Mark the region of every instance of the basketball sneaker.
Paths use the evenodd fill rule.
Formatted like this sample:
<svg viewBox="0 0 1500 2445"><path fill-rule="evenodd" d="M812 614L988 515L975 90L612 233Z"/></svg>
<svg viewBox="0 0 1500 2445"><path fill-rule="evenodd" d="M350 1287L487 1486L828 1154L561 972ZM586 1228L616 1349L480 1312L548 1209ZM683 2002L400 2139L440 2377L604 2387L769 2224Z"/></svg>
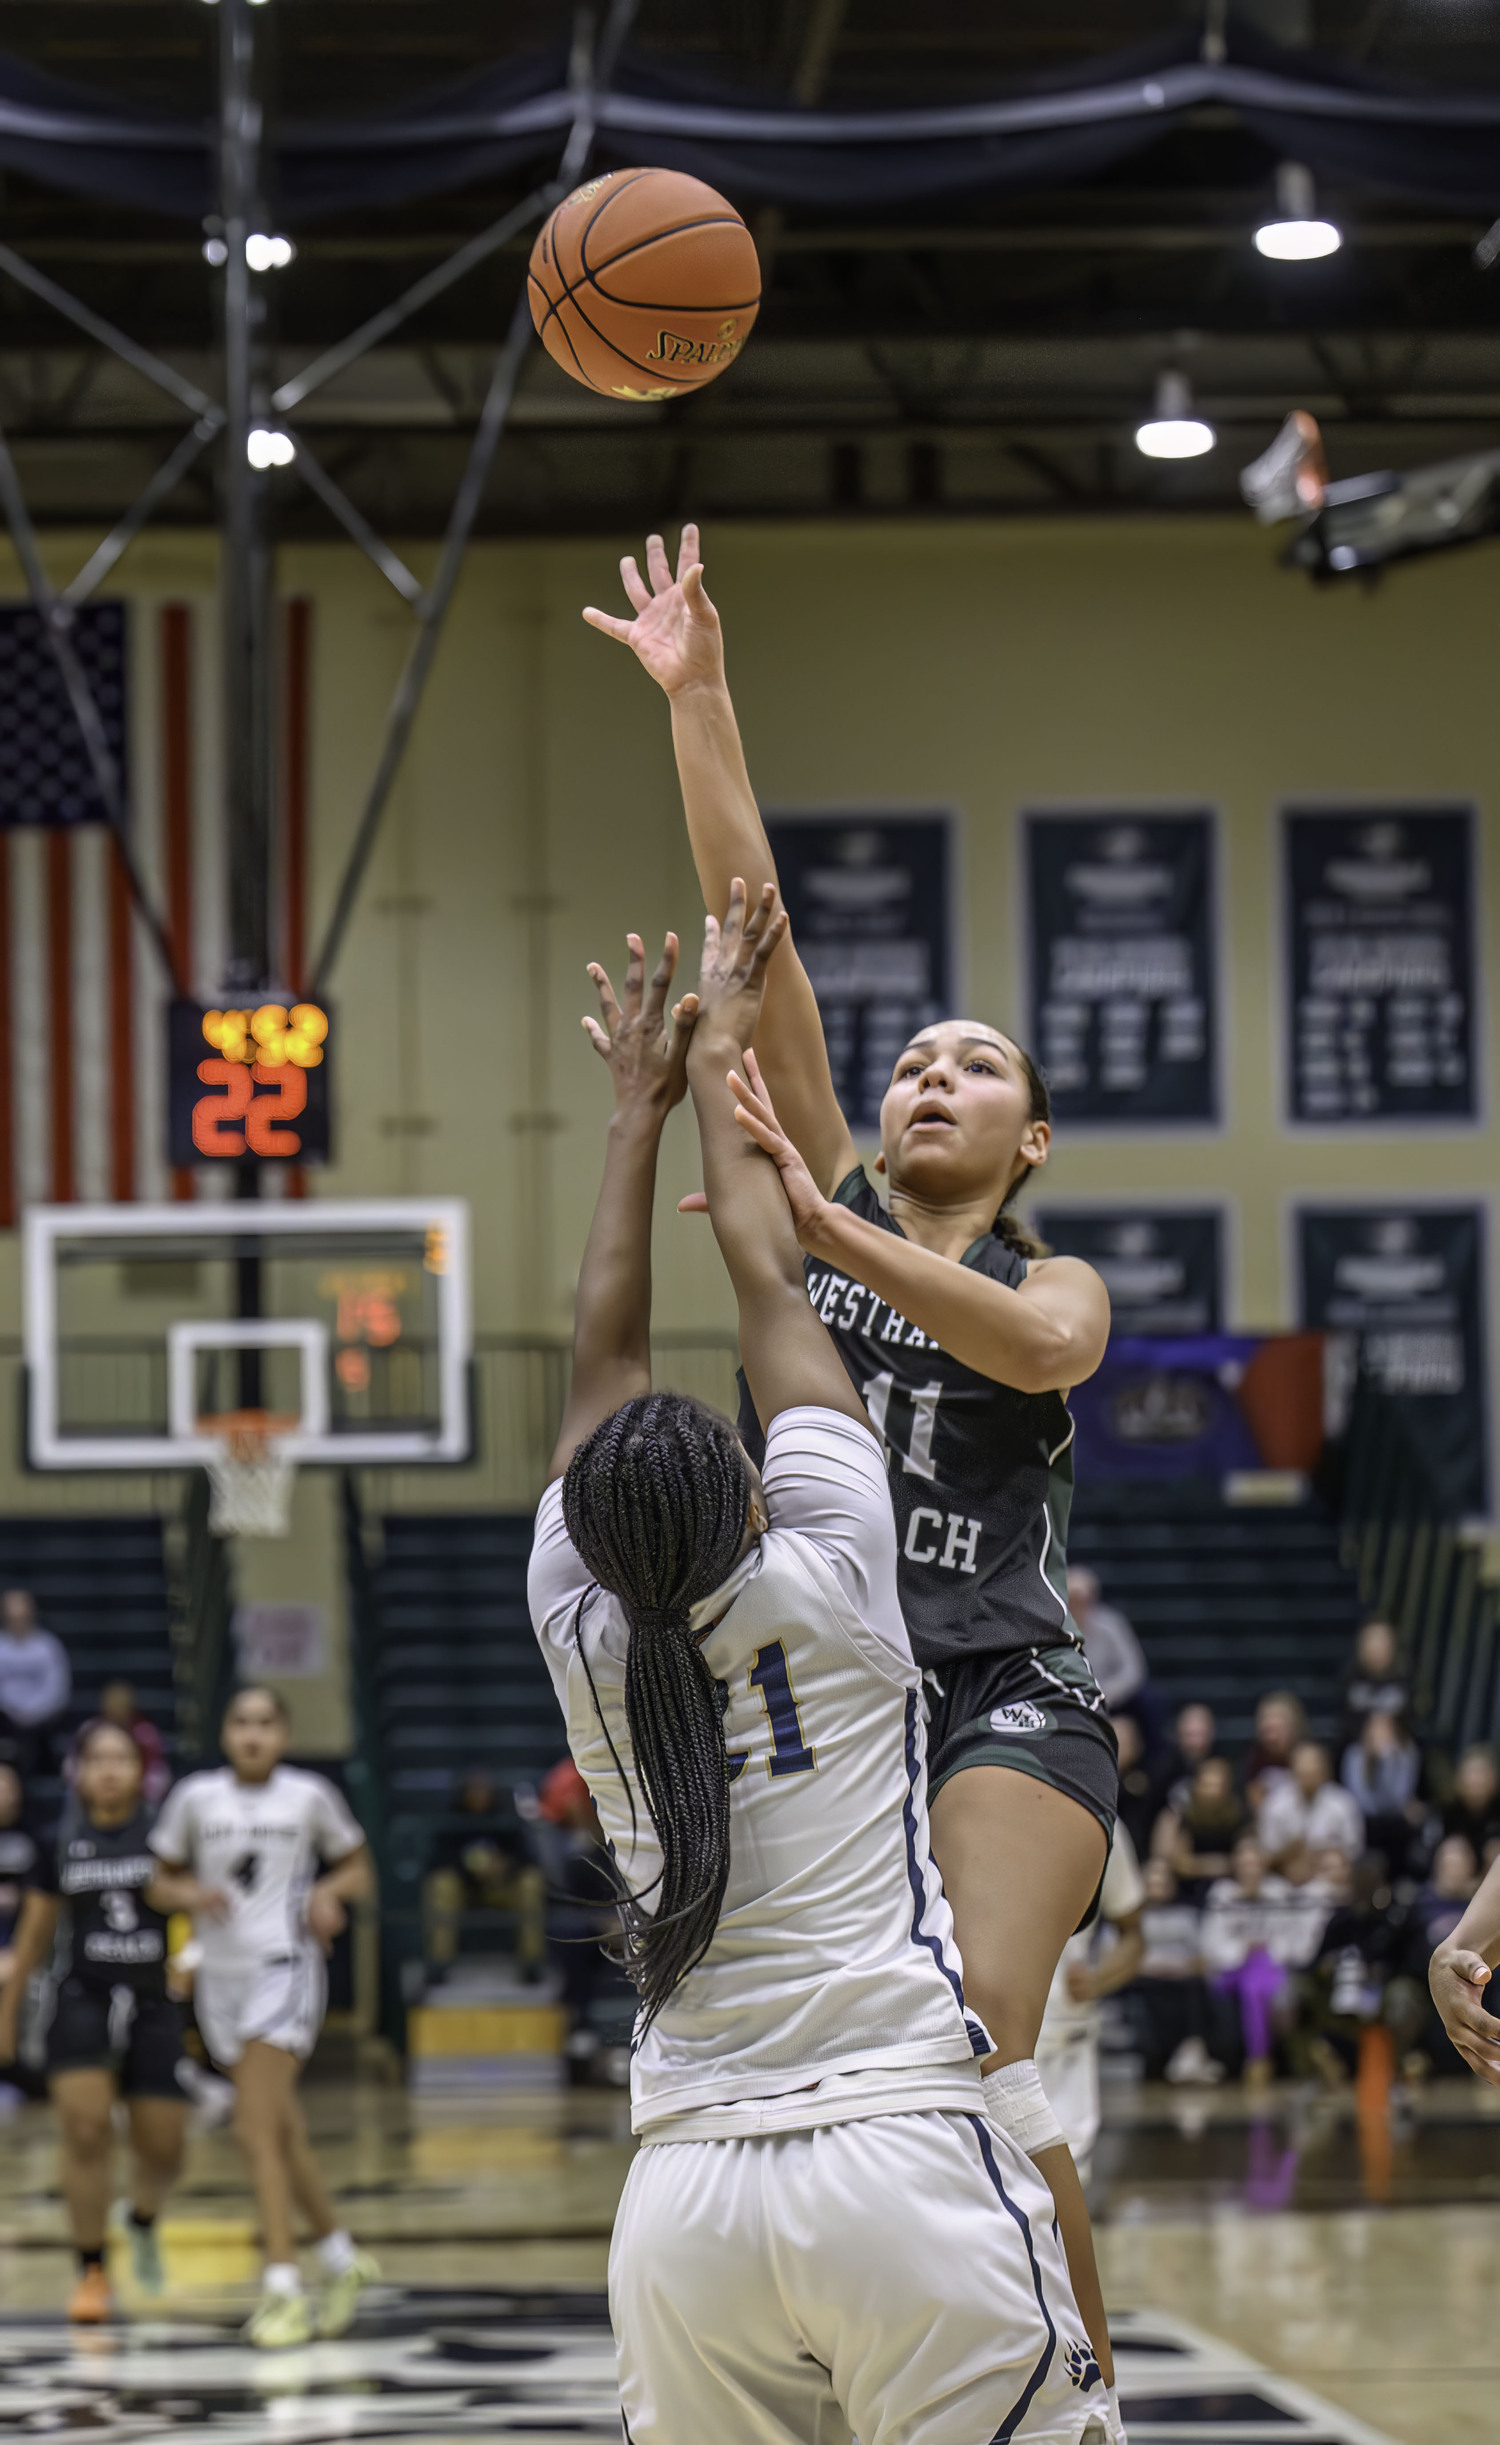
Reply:
<svg viewBox="0 0 1500 2445"><path fill-rule="evenodd" d="M296 2292L265 2291L243 2331L244 2339L258 2348L273 2349L293 2348L310 2343L314 2336L313 2304L307 2293L300 2290Z"/></svg>
<svg viewBox="0 0 1500 2445"><path fill-rule="evenodd" d="M111 2215L111 2229L128 2247L133 2282L143 2294L159 2296L165 2290L165 2273L155 2225L141 2226L133 2220L130 2202L126 2199L116 2203Z"/></svg>
<svg viewBox="0 0 1500 2445"><path fill-rule="evenodd" d="M325 2339L332 2339L345 2333L353 2322L362 2290L380 2278L380 2266L372 2254L357 2249L349 2264L329 2280L318 2304L317 2332Z"/></svg>
<svg viewBox="0 0 1500 2445"><path fill-rule="evenodd" d="M104 2267L91 2264L83 2270L76 2283L67 2306L67 2318L71 2323L94 2324L107 2322L112 2317L113 2303L111 2290Z"/></svg>

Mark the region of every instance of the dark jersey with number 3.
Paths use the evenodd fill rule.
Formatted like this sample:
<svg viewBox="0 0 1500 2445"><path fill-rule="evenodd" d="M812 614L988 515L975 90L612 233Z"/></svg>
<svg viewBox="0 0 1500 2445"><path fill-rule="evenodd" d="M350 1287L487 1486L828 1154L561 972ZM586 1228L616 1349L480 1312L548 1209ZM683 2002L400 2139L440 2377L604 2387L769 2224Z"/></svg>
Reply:
<svg viewBox="0 0 1500 2445"><path fill-rule="evenodd" d="M806 1258L809 1299L829 1330L886 1451L898 1536L898 1590L916 1661L927 1668L970 1655L1050 1647L1079 1638L1066 1605L1066 1534L1072 1490L1072 1419L1061 1393L1028 1394L994 1382L949 1355L873 1291L816 1259ZM990 1233L966 1250L962 1263L1012 1288L1024 1281L1027 1261ZM835 1200L878 1227L903 1237L860 1167L839 1184ZM748 1449L758 1457L763 1439L742 1378L740 1430Z"/></svg>
<svg viewBox="0 0 1500 2445"><path fill-rule="evenodd" d="M140 1997L165 1995L167 1918L146 1906L142 1891L160 1869L146 1842L154 1812L143 1806L125 1825L111 1829L98 1828L77 1807L69 1809L54 1844L44 1848L31 1881L36 1889L62 1899L67 1921L57 1972L90 1986L132 1988Z"/></svg>

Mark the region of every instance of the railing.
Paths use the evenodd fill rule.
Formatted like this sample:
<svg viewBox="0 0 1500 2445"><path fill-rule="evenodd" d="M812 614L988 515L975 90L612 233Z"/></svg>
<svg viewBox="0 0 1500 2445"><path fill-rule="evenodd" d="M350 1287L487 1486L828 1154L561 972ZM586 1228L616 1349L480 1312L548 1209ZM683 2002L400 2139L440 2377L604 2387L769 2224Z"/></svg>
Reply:
<svg viewBox="0 0 1500 2445"><path fill-rule="evenodd" d="M1414 1712L1426 1742L1454 1753L1473 1741L1500 1739L1500 1594L1487 1568L1487 1539L1460 1522L1405 1412L1362 1377L1354 1398L1345 1450L1341 1512L1344 1561L1357 1575L1362 1603L1395 1627L1412 1681Z"/></svg>

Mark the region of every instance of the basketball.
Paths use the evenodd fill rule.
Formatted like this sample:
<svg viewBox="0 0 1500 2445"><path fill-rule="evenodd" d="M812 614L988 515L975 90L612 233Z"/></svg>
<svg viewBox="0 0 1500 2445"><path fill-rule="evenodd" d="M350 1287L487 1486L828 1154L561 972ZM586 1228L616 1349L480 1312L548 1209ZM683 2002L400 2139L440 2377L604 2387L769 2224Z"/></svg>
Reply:
<svg viewBox="0 0 1500 2445"><path fill-rule="evenodd" d="M727 200L697 178L664 169L633 168L587 181L556 207L538 236L529 264L528 291L535 326L550 355L572 378L601 395L635 401L665 401L699 389L735 360L753 326L760 302L760 271L753 240L741 217Z"/></svg>

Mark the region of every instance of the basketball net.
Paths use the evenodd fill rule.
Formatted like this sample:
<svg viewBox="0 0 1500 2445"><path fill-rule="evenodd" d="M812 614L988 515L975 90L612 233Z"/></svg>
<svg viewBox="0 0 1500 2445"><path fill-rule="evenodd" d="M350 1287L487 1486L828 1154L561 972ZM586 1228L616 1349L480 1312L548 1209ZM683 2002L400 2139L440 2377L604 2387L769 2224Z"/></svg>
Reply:
<svg viewBox="0 0 1500 2445"><path fill-rule="evenodd" d="M296 1464L284 1449L284 1439L300 1424L297 1416L277 1415L256 1408L198 1418L197 1431L213 1439L213 1448L205 1462L210 1481L209 1529L213 1534L266 1538L289 1537Z"/></svg>

